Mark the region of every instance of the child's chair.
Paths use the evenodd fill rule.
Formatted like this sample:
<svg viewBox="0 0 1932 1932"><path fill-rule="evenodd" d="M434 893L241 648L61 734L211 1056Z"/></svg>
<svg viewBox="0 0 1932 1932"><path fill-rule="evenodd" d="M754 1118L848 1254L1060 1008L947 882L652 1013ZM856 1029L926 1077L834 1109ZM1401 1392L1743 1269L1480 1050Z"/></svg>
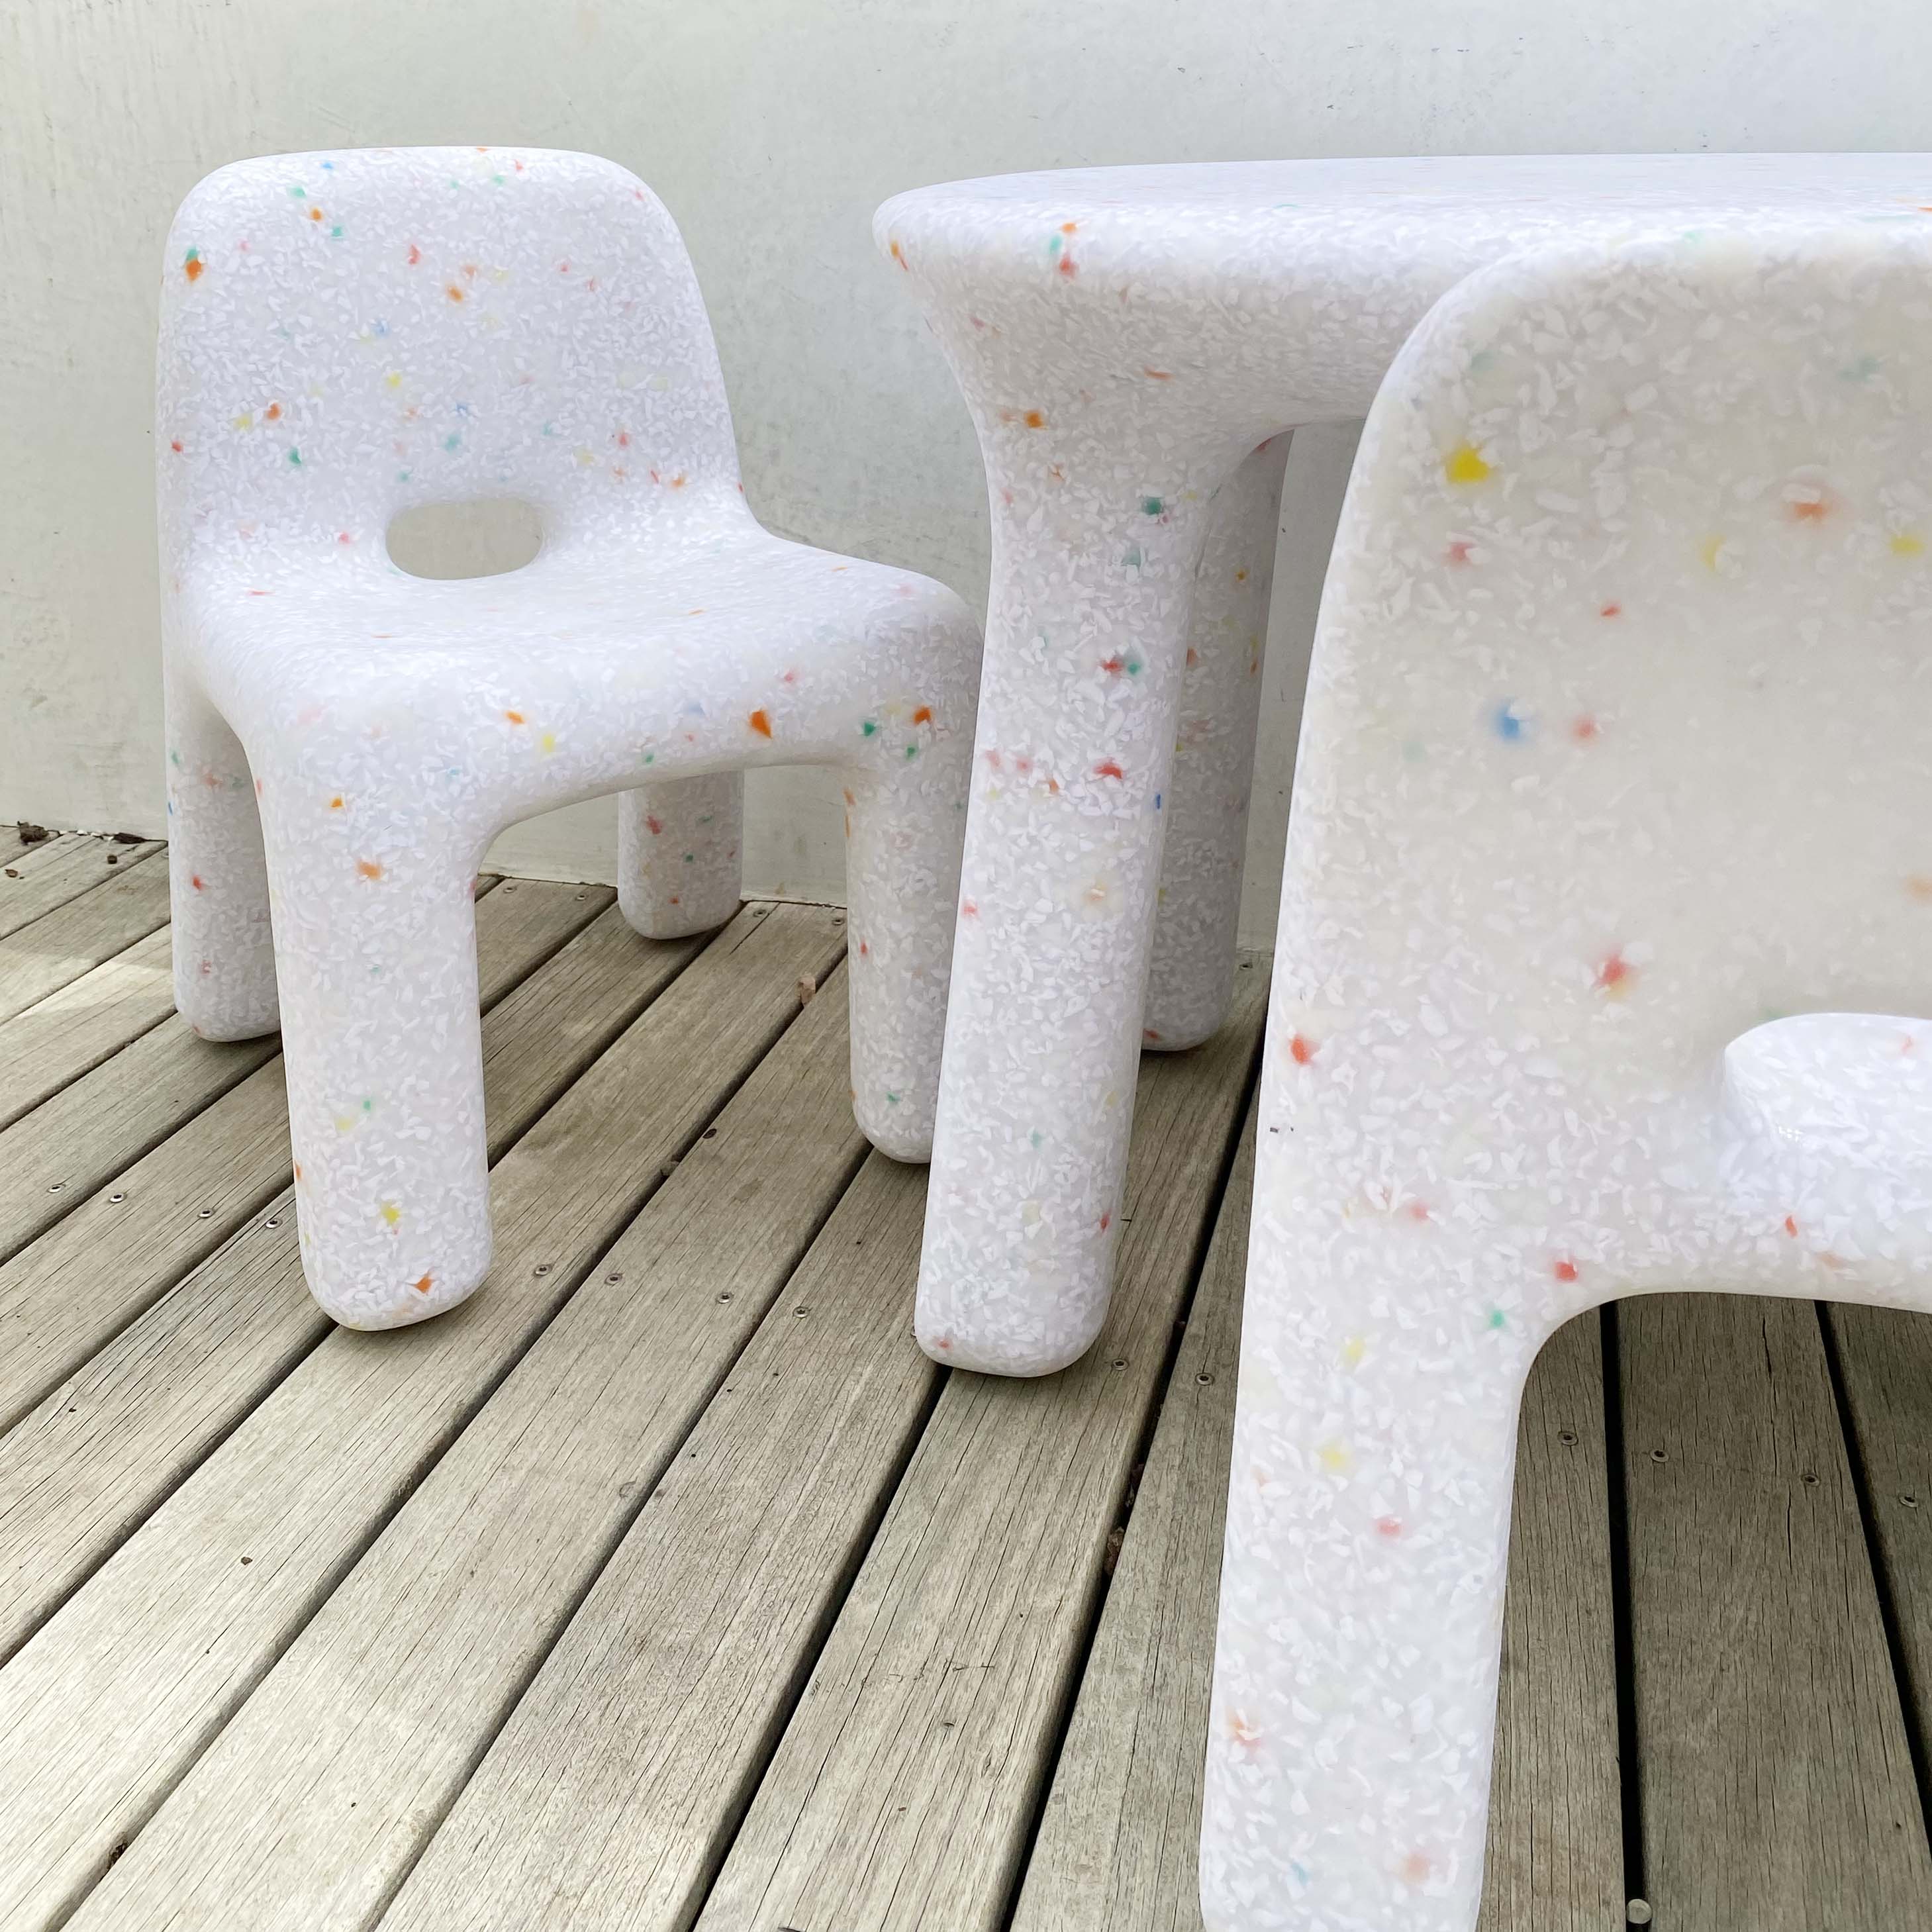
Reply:
<svg viewBox="0 0 1932 1932"><path fill-rule="evenodd" d="M929 1154L977 682L978 628L958 598L927 579L779 541L759 527L744 502L719 365L692 268L664 208L622 168L569 153L454 148L272 158L224 168L193 191L175 221L165 274L158 421L177 1000L200 1031L230 1040L283 1028L304 1266L319 1302L352 1326L394 1326L448 1309L478 1284L490 1254L471 880L490 838L506 824L573 799L622 790L622 906L642 932L667 937L718 924L736 908L740 767L806 760L842 768L848 808L854 1084L858 1120L876 1146L904 1160ZM398 510L428 502L506 497L533 504L545 528L539 556L520 572L434 583L404 575L388 558L385 533Z"/></svg>
<svg viewBox="0 0 1932 1932"><path fill-rule="evenodd" d="M1923 706L1932 660L1932 230L1890 212L1848 228L1744 224L1557 256L1532 253L1478 274L1446 296L1402 352L1370 416L1330 574L1304 714L1268 1046L1202 1851L1204 1913L1216 1932L1468 1932L1478 1915L1519 1394L1538 1347L1571 1314L1611 1297L1665 1289L1730 1289L1932 1307L1932 1024L1905 1016L1932 1012L1932 735Z"/></svg>

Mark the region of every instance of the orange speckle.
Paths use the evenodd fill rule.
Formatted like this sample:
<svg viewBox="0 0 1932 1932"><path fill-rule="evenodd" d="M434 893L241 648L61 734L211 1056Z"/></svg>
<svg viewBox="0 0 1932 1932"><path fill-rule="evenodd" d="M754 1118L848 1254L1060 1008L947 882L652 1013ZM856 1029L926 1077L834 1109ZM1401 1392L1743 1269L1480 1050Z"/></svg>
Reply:
<svg viewBox="0 0 1932 1932"><path fill-rule="evenodd" d="M448 299L452 302L460 303L465 299L465 292L453 283L446 286L446 293Z"/></svg>
<svg viewBox="0 0 1932 1932"><path fill-rule="evenodd" d="M1822 494L1816 496L1803 496L1790 503L1789 513L1793 521L1822 523L1829 515L1829 505Z"/></svg>
<svg viewBox="0 0 1932 1932"><path fill-rule="evenodd" d="M426 1294L431 1291L434 1283L434 1276L427 1273L418 1278L412 1286L416 1292Z"/></svg>
<svg viewBox="0 0 1932 1932"><path fill-rule="evenodd" d="M1261 1741L1262 1732L1242 1714L1236 1711L1230 1714L1228 1721L1228 1730L1231 1740L1245 1750L1251 1750Z"/></svg>
<svg viewBox="0 0 1932 1932"><path fill-rule="evenodd" d="M1070 235L1077 232L1078 223L1071 220L1062 224L1060 232L1064 235Z"/></svg>
<svg viewBox="0 0 1932 1932"><path fill-rule="evenodd" d="M333 811L339 811L345 808L346 801L343 795L337 794L332 797L329 802L329 808Z"/></svg>
<svg viewBox="0 0 1932 1932"><path fill-rule="evenodd" d="M684 472L680 472L671 478L670 487L674 489L681 489L686 486L687 477Z"/></svg>
<svg viewBox="0 0 1932 1932"><path fill-rule="evenodd" d="M299 1162L294 1163L292 1172L294 1180L298 1183L303 1179L303 1171Z"/></svg>
<svg viewBox="0 0 1932 1932"><path fill-rule="evenodd" d="M313 222L320 223L323 218L322 212L318 206L311 206L308 212L308 218Z"/></svg>
<svg viewBox="0 0 1932 1932"><path fill-rule="evenodd" d="M264 421L272 422L279 420L283 412L281 406L278 401L269 404L263 412Z"/></svg>
<svg viewBox="0 0 1932 1932"><path fill-rule="evenodd" d="M1318 1049L1316 1045L1298 1031L1292 1037L1289 1045L1290 1055L1297 1064L1304 1066L1309 1064L1315 1057Z"/></svg>
<svg viewBox="0 0 1932 1932"><path fill-rule="evenodd" d="M772 736L772 725L768 714L761 708L750 712L748 722L752 730L769 740Z"/></svg>
<svg viewBox="0 0 1932 1932"><path fill-rule="evenodd" d="M1094 767L1094 776L1120 780L1124 780L1125 773L1117 761L1110 758L1102 761Z"/></svg>
<svg viewBox="0 0 1932 1932"><path fill-rule="evenodd" d="M915 724L927 724L932 722L933 712L930 706L922 705L916 709L912 714L912 722Z"/></svg>
<svg viewBox="0 0 1932 1932"><path fill-rule="evenodd" d="M1904 881L1905 890L1914 900L1922 904L1932 903L1932 877L1921 874L1907 875Z"/></svg>
<svg viewBox="0 0 1932 1932"><path fill-rule="evenodd" d="M1796 1239L1798 1232L1798 1226L1793 1216L1787 1214L1782 1224L1784 1230L1788 1237Z"/></svg>
<svg viewBox="0 0 1932 1932"><path fill-rule="evenodd" d="M909 266L899 242L896 238L889 242L889 254L892 260L904 271L909 272Z"/></svg>
<svg viewBox="0 0 1932 1932"><path fill-rule="evenodd" d="M502 715L506 720L514 725L520 726L526 722L525 715L514 710L506 710Z"/></svg>
<svg viewBox="0 0 1932 1932"><path fill-rule="evenodd" d="M1574 1261L1566 1257L1558 1260L1552 1266L1552 1274L1556 1280L1566 1283L1573 1283L1579 1279L1579 1271Z"/></svg>
<svg viewBox="0 0 1932 1932"><path fill-rule="evenodd" d="M384 875L384 868L380 862L367 860L361 860L357 862L356 870L359 877L368 880L380 880Z"/></svg>
<svg viewBox="0 0 1932 1932"><path fill-rule="evenodd" d="M184 274L191 284L197 280L204 271L206 265L198 255L192 255L184 262Z"/></svg>
<svg viewBox="0 0 1932 1932"><path fill-rule="evenodd" d="M1142 370L1143 374L1151 380L1166 381L1172 380L1172 372L1144 366Z"/></svg>

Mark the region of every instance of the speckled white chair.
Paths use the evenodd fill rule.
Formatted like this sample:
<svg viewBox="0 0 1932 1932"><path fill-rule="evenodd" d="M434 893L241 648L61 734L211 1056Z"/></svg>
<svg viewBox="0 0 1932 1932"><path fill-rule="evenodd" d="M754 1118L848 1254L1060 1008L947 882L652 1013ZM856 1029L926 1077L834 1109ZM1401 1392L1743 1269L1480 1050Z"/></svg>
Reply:
<svg viewBox="0 0 1932 1932"><path fill-rule="evenodd" d="M1204 1912L1213 1932L1469 1932L1478 1910L1518 1399L1538 1348L1571 1314L1611 1297L1665 1289L1724 1289L1932 1307L1932 1025L1908 1016L1932 1012L1932 223L1902 202L1822 221L1750 220L1526 255L1476 274L1441 300L1396 362L1370 416L1328 579L1304 716L1270 1026L1201 1857Z"/></svg>
<svg viewBox="0 0 1932 1932"><path fill-rule="evenodd" d="M175 220L164 275L158 420L176 986L180 1010L211 1038L284 1030L304 1263L318 1301L343 1322L385 1328L446 1310L476 1287L490 1251L471 880L490 838L506 824L573 799L622 790L622 904L634 925L656 937L705 930L736 910L740 767L804 760L842 767L848 808L854 1079L858 1120L876 1145L902 1160L929 1154L980 657L977 626L956 597L926 579L778 540L758 526L744 502L719 366L691 265L663 206L622 168L582 154L464 148L275 157L227 166L196 187ZM507 497L536 506L545 532L537 560L514 574L452 583L410 578L390 561L385 533L398 511L425 502Z"/></svg>

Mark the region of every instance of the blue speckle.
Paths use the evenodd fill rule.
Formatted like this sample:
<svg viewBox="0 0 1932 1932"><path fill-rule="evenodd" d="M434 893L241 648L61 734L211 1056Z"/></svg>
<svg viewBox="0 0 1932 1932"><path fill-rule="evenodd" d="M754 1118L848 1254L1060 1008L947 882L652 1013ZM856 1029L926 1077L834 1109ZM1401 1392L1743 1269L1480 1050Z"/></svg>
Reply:
<svg viewBox="0 0 1932 1932"><path fill-rule="evenodd" d="M1157 793L1154 795L1154 809L1158 813L1162 808L1162 794Z"/></svg>
<svg viewBox="0 0 1932 1932"><path fill-rule="evenodd" d="M1520 742L1526 734L1527 722L1520 712L1516 700L1507 700L1497 706L1492 716L1492 722L1497 735L1507 742Z"/></svg>

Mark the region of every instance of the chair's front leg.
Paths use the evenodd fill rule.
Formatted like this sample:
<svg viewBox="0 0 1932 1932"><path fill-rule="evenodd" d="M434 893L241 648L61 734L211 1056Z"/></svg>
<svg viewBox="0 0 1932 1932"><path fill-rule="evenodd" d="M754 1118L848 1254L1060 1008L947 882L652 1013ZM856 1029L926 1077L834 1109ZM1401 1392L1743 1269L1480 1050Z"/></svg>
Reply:
<svg viewBox="0 0 1932 1932"><path fill-rule="evenodd" d="M1120 1220L1162 829L1196 569L1214 476L1161 473L1161 458L1131 449L1074 452L1026 445L1024 428L987 449L994 485L994 569L916 1330L922 1347L938 1361L1013 1376L1049 1373L1077 1358L1095 1339L1106 1313Z"/></svg>
<svg viewBox="0 0 1932 1932"><path fill-rule="evenodd" d="M476 852L418 811L350 791L322 796L307 779L279 785L269 773L262 804L280 986L290 1126L303 1263L315 1299L336 1321L359 1329L398 1327L445 1311L466 1298L484 1276L491 1250L472 870Z"/></svg>
<svg viewBox="0 0 1932 1932"><path fill-rule="evenodd" d="M1248 1288L1207 1761L1200 1873L1208 1932L1473 1932L1480 1897L1518 1408L1530 1358L1552 1324L1540 1312L1496 1310L1430 1257L1444 1231L1412 1216L1413 1204L1358 1199L1352 1215L1382 1223L1370 1234L1413 1250L1404 1279L1343 1283L1334 1245L1282 1239L1284 1227L1334 1214L1316 1191L1270 1190L1264 1148ZM1512 1256L1478 1264L1479 1281L1508 1282ZM1264 1131L1281 1118L1264 1103Z"/></svg>
<svg viewBox="0 0 1932 1932"><path fill-rule="evenodd" d="M1182 691L1143 1029L1144 1046L1160 1052L1186 1048L1210 1038L1226 1018L1232 997L1247 824L1283 476L1291 438L1284 432L1256 449L1216 496L1198 571Z"/></svg>
<svg viewBox="0 0 1932 1932"><path fill-rule="evenodd" d="M740 904L743 782L740 772L729 772L654 782L620 795L618 885L621 914L633 928L648 938L670 939L713 930L736 915Z"/></svg>
<svg viewBox="0 0 1932 1932"><path fill-rule="evenodd" d="M181 667L170 664L165 680L169 856L175 996L178 1010L199 1035L214 1040L238 1040L273 1032L278 1024L278 996L262 835L253 775L241 742Z"/></svg>

